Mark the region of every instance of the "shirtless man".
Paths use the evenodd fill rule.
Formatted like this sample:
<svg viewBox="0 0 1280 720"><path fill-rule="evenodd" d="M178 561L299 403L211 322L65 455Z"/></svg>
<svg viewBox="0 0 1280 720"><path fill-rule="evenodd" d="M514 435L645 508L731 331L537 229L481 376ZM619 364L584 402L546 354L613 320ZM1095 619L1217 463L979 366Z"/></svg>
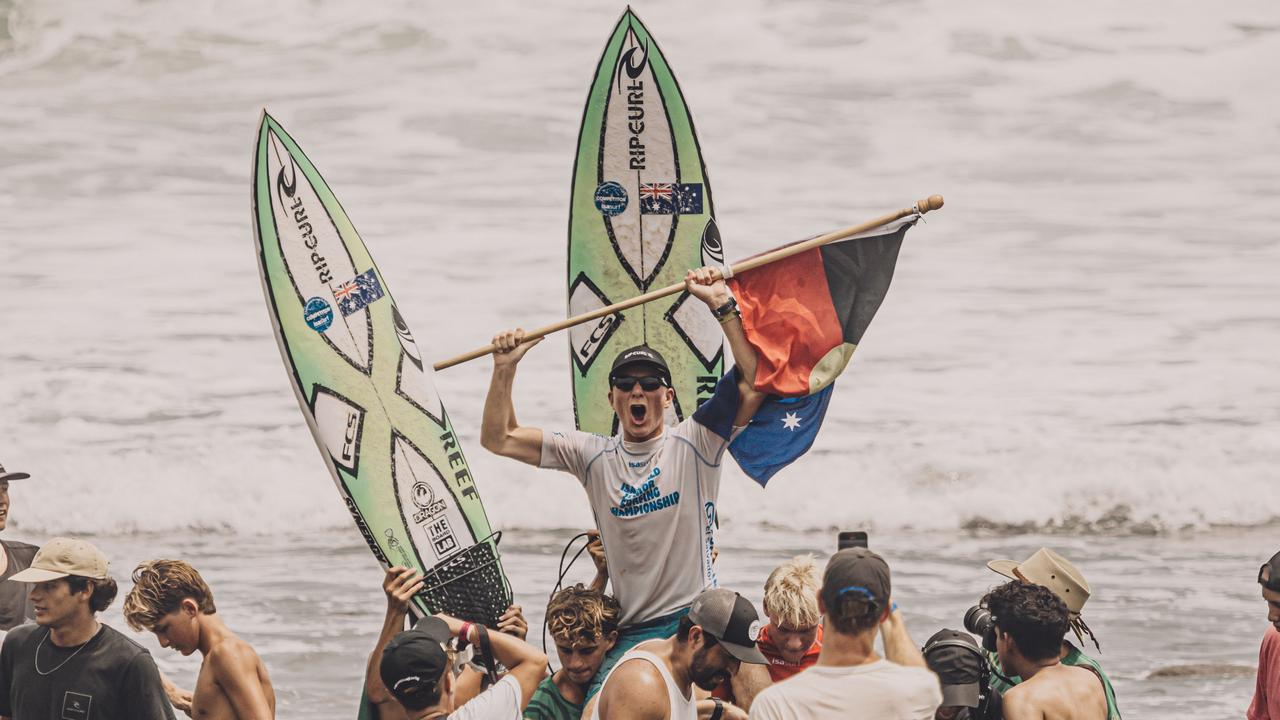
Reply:
<svg viewBox="0 0 1280 720"><path fill-rule="evenodd" d="M1003 708L1005 720L1105 720L1108 715L1107 697L1100 675L1087 666L1069 666L1061 663L1059 650L1070 623L1068 607L1054 592L1045 587L1015 580L998 587L984 597L983 604L994 616L997 652L1003 669L1021 677L1022 681L1003 695Z"/></svg>
<svg viewBox="0 0 1280 720"><path fill-rule="evenodd" d="M203 659L193 696L191 717L213 720L268 720L274 718L275 696L265 665L250 645L235 635L216 613L212 592L197 571L185 562L178 560L154 560L140 564L133 573L134 586L125 600L123 611L128 624L137 631L149 630L155 634L161 646L173 648L186 657L199 649Z"/></svg>
<svg viewBox="0 0 1280 720"><path fill-rule="evenodd" d="M700 700L695 687L710 692L737 673L741 663L768 664L756 645L760 624L757 612L750 602L731 590L717 588L704 591L694 599L688 614L681 618L675 635L665 639L642 642L625 654L606 677L599 693L587 706L583 716L584 720L695 720L700 717L721 720L746 720L747 712L718 698Z"/></svg>

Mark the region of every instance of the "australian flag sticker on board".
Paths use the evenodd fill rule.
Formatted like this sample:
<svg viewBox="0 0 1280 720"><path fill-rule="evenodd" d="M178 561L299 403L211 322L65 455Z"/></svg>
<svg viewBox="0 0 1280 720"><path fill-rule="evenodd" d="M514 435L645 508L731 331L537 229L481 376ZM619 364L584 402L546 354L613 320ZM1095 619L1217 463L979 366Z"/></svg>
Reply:
<svg viewBox="0 0 1280 720"><path fill-rule="evenodd" d="M344 317L348 316L363 309L384 296L384 292L374 269L371 268L353 279L345 282L333 289L333 294Z"/></svg>
<svg viewBox="0 0 1280 720"><path fill-rule="evenodd" d="M639 188L641 213L655 215L686 214L703 214L703 187L701 183L682 184L678 183L642 183Z"/></svg>

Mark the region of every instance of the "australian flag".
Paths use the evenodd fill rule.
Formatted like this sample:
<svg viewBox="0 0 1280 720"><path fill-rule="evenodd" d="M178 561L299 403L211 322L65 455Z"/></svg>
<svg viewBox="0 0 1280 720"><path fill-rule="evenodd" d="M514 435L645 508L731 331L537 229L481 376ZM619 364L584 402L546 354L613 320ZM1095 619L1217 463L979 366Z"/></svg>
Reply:
<svg viewBox="0 0 1280 720"><path fill-rule="evenodd" d="M641 183L639 189L641 214L669 215L674 214L703 214L703 185L699 183L682 184L678 183Z"/></svg>
<svg viewBox="0 0 1280 720"><path fill-rule="evenodd" d="M730 442L729 452L745 473L763 486L780 470L794 461L810 449L822 424L834 386L829 383L825 388L808 396L787 398L770 395L764 402L743 430ZM732 424L739 406L738 373L735 368L721 378L712 397L695 412L693 418L727 441L732 437Z"/></svg>
<svg viewBox="0 0 1280 720"><path fill-rule="evenodd" d="M352 279L345 282L333 289L333 295L344 317L359 311L385 295L375 271L371 268Z"/></svg>

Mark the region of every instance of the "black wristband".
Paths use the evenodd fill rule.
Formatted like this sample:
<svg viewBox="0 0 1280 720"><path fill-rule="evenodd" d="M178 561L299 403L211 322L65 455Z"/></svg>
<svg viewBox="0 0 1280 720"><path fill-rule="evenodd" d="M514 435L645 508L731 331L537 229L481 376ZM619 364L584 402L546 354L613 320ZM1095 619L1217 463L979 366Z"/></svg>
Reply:
<svg viewBox="0 0 1280 720"><path fill-rule="evenodd" d="M724 702L719 698L712 698L714 704L714 708L710 716L709 720L720 720L724 711Z"/></svg>
<svg viewBox="0 0 1280 720"><path fill-rule="evenodd" d="M713 315L717 320L721 320L737 310L738 306L735 298L730 297L729 300L719 307L713 310Z"/></svg>

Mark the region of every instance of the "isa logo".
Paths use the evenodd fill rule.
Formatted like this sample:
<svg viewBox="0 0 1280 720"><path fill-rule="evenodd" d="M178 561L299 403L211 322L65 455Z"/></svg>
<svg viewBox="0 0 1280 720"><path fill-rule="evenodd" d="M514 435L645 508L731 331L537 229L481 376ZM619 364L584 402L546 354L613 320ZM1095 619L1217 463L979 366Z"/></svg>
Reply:
<svg viewBox="0 0 1280 720"><path fill-rule="evenodd" d="M308 326L317 332L323 333L331 326L333 319L333 310L329 303L320 297L313 297L307 301L304 307L304 318Z"/></svg>
<svg viewBox="0 0 1280 720"><path fill-rule="evenodd" d="M606 181L598 186L594 199L596 207L606 216L615 216L623 212L628 204L627 192L619 183L612 181Z"/></svg>

